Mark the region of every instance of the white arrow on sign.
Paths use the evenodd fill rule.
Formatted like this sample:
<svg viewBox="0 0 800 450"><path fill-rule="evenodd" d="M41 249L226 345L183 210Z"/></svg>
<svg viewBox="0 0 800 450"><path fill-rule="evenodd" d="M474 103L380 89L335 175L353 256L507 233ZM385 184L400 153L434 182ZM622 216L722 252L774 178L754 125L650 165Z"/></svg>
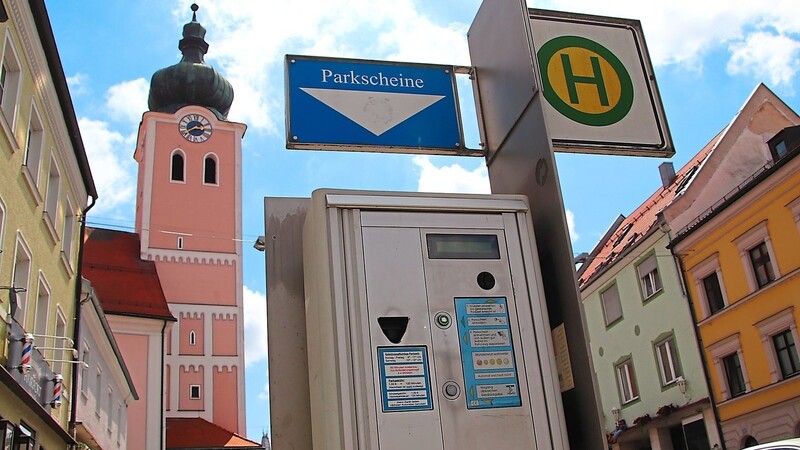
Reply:
<svg viewBox="0 0 800 450"><path fill-rule="evenodd" d="M356 123L377 136L391 129L445 97L441 95L413 94L314 88L299 88L303 91Z"/></svg>

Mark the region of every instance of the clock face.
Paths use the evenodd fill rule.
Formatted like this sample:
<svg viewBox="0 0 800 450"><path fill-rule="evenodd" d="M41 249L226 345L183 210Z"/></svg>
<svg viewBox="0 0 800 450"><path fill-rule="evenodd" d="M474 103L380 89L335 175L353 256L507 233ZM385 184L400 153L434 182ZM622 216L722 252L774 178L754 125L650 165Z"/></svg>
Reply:
<svg viewBox="0 0 800 450"><path fill-rule="evenodd" d="M210 138L212 133L212 126L207 118L198 114L188 114L181 119L179 123L179 131L184 138L190 142L199 143L204 142Z"/></svg>

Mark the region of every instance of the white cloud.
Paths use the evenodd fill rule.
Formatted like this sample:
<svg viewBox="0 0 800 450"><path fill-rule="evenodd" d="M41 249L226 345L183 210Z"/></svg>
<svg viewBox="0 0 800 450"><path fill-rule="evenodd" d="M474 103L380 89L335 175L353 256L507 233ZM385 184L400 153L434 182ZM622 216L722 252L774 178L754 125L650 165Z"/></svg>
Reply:
<svg viewBox="0 0 800 450"><path fill-rule="evenodd" d="M86 83L88 79L88 75L81 73L77 73L74 75L66 78L70 93L74 95L80 94L87 92Z"/></svg>
<svg viewBox="0 0 800 450"><path fill-rule="evenodd" d="M207 61L218 68L235 87L235 99L230 115L231 120L246 122L252 128L264 130L272 134L279 134L283 115L283 54L297 54L469 65L466 41L467 24L456 23L441 25L420 14L411 0L312 0L301 2L284 0L270 3L269 13L265 12L263 3L251 0L217 0L204 2L197 18L210 32L206 37L210 45ZM174 10L175 20L183 24L187 19L187 8L183 1Z"/></svg>
<svg viewBox="0 0 800 450"><path fill-rule="evenodd" d="M257 398L264 401L268 401L270 393L269 392L269 383L266 383L261 391L258 393Z"/></svg>
<svg viewBox="0 0 800 450"><path fill-rule="evenodd" d="M142 77L134 80L126 81L110 87L106 94L106 106L112 116L133 124L137 124L141 121L142 113L148 110L147 103L150 82Z"/></svg>
<svg viewBox="0 0 800 450"><path fill-rule="evenodd" d="M124 136L119 132L111 130L106 122L84 118L80 118L79 125L99 197L97 205L91 212L91 217L99 217L126 218L130 217L135 196L137 168L131 155L135 140L133 136Z"/></svg>
<svg viewBox="0 0 800 450"><path fill-rule="evenodd" d="M732 55L727 65L727 70L730 75L745 74L751 74L755 78L767 81L772 85L778 86L782 85L789 86L800 69L800 41L793 40L786 36L763 32L749 34L745 40L731 44L730 48Z"/></svg>
<svg viewBox="0 0 800 450"><path fill-rule="evenodd" d="M457 164L446 166L438 167L433 164L428 156L415 156L412 161L421 169L418 184L418 191L423 192L481 193L491 193L487 169L483 164L471 171ZM576 230L574 213L570 210L565 211L570 238L573 243L579 240L579 235Z"/></svg>
<svg viewBox="0 0 800 450"><path fill-rule="evenodd" d="M421 192L443 192L466 193L490 193L490 187L487 169L483 164L471 171L456 163L446 166L438 167L433 164L428 156L415 156L412 161L421 169L417 188Z"/></svg>
<svg viewBox="0 0 800 450"><path fill-rule="evenodd" d="M536 3L536 7L635 19L641 20L651 58L656 65L677 64L689 69L702 70L702 60L711 52L718 49L728 50L728 46L734 42L748 42L752 35L768 31L798 43L797 34L800 30L800 16L797 12L797 0L772 0L768 2L756 2L749 0L731 0L723 2L699 2L691 0L675 0L667 2L643 2L635 0L621 0L613 2L598 2L594 0L546 0Z"/></svg>
<svg viewBox="0 0 800 450"><path fill-rule="evenodd" d="M268 337L267 332L266 299L265 295L260 292L252 290L244 285L243 292L244 325L245 343L245 366L267 359Z"/></svg>
<svg viewBox="0 0 800 450"><path fill-rule="evenodd" d="M207 58L235 85L236 97L230 116L232 120L245 122L252 128L280 135L283 113L283 56L288 53L325 56L469 65L466 35L470 21L442 23L420 12L412 0L309 0L302 2L283 0L271 2L268 14L261 2L253 0L207 0L200 9L198 19L209 31L207 38L211 45ZM594 14L639 19L643 25L651 57L656 65L675 64L690 70L702 70L702 60L714 50L737 51L732 42L752 42L750 36L767 30L793 42L798 42L797 35L800 30L800 15L796 14L796 0L701 2L682 0L667 2L643 2L635 0L621 0L609 3L592 0L531 0L528 6ZM184 24L188 17L185 1L179 1L174 9L175 21ZM781 70L781 76L775 75L770 79L786 83L787 77L796 77L796 71ZM732 63L738 66L746 61L732 53ZM476 9L479 1L453 7ZM765 76L752 70L739 72L760 77Z"/></svg>
<svg viewBox="0 0 800 450"><path fill-rule="evenodd" d="M570 210L565 210L565 211L568 228L569 233L571 242L574 243L579 240L579 235L575 229L575 220L574 213Z"/></svg>

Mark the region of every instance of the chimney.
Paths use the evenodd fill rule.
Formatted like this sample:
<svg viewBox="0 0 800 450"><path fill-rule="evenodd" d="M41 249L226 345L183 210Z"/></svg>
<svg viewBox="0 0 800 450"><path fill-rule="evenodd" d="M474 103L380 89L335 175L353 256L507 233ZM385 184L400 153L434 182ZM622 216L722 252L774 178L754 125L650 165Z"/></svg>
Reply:
<svg viewBox="0 0 800 450"><path fill-rule="evenodd" d="M664 162L659 165L659 170L662 182L662 185L665 189L675 180L676 176L673 163L671 162Z"/></svg>

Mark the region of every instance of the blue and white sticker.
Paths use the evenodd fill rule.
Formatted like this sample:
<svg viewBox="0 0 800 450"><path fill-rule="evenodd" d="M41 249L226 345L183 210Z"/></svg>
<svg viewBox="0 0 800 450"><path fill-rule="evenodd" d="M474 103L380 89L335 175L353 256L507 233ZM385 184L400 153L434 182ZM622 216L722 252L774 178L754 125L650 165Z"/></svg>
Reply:
<svg viewBox="0 0 800 450"><path fill-rule="evenodd" d="M377 348L381 384L382 412L418 411L433 409L427 348L423 346L406 347L381 347Z"/></svg>
<svg viewBox="0 0 800 450"><path fill-rule="evenodd" d="M521 406L521 401L506 297L494 298L455 298L455 305L462 365L464 373L467 409L475 409L514 407Z"/></svg>

